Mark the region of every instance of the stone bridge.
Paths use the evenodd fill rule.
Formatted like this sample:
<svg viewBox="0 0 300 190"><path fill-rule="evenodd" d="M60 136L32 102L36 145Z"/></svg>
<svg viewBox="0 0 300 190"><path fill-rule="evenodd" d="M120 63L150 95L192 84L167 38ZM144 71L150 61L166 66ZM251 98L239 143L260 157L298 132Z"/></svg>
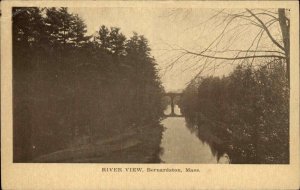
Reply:
<svg viewBox="0 0 300 190"><path fill-rule="evenodd" d="M171 103L171 112L170 114L166 114L165 116L170 117L183 117L183 115L179 115L175 114L174 109L174 105L175 107L174 101L175 97L177 97L181 98L182 94L183 93L169 92L167 93L166 94L165 92L164 97L170 97Z"/></svg>

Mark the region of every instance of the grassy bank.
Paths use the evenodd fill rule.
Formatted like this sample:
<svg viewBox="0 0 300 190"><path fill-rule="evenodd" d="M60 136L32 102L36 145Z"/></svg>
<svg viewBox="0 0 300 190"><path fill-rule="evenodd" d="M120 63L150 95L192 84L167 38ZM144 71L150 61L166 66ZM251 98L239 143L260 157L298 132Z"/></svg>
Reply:
<svg viewBox="0 0 300 190"><path fill-rule="evenodd" d="M80 144L48 154L40 156L32 162L45 163L58 163L79 163L83 162L92 163L160 163L159 156L160 146L162 131L162 126L159 124L152 124L146 126L133 129L129 130L128 132L113 136L109 138L99 140L95 140L92 144L87 142Z"/></svg>

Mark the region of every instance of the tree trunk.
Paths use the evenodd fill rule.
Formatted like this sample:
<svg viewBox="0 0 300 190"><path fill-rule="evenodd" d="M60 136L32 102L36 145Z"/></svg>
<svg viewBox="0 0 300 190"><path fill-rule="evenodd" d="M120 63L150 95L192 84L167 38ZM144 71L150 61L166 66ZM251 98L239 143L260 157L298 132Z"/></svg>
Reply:
<svg viewBox="0 0 300 190"><path fill-rule="evenodd" d="M279 22L282 34L282 37L284 45L286 58L286 70L288 82L290 82L290 27L289 20L286 18L285 9L281 8L279 10L278 8L279 18Z"/></svg>

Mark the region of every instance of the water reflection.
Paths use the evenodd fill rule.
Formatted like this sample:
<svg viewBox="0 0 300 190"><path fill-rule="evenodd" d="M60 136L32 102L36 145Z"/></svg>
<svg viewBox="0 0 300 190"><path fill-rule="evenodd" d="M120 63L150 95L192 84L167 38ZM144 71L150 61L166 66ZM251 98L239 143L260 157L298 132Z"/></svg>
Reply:
<svg viewBox="0 0 300 190"><path fill-rule="evenodd" d="M176 105L178 104L174 105L174 113L177 115L182 115L180 109L178 105ZM165 116L166 115L170 115L171 113L171 107L169 104L165 110L164 111Z"/></svg>
<svg viewBox="0 0 300 190"><path fill-rule="evenodd" d="M164 111L164 114L167 115L171 114L171 106L169 104Z"/></svg>
<svg viewBox="0 0 300 190"><path fill-rule="evenodd" d="M159 158L165 163L208 163L206 164L213 163L229 163L228 157L225 153L223 156L218 157L218 155L210 146L207 141L201 141L195 132L197 130L188 130L190 129L187 125L184 118L170 117L163 120L162 123L164 125L165 129L161 143L161 147L163 150Z"/></svg>
<svg viewBox="0 0 300 190"><path fill-rule="evenodd" d="M180 109L178 105L176 105L178 104L174 105L174 113L177 115L182 115Z"/></svg>
<svg viewBox="0 0 300 190"><path fill-rule="evenodd" d="M216 136L212 134L210 130L209 131L209 126L200 125L200 126L195 124L187 119L185 119L187 128L198 137L201 142L206 143L209 145L212 151L212 152L220 162L225 159L226 160L228 160L225 162L230 162L229 156L228 155L225 150L226 150L224 146L224 142Z"/></svg>

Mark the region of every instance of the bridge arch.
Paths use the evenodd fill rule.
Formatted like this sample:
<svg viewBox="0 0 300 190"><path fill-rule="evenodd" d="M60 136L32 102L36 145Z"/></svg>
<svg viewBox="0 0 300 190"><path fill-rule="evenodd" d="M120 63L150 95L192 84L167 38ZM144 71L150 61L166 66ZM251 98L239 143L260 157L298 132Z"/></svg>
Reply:
<svg viewBox="0 0 300 190"><path fill-rule="evenodd" d="M165 97L169 97L171 102L170 107L171 105L171 113L169 114L165 114L165 116L170 117L183 117L183 115L179 115L175 114L174 110L175 104L174 105L174 100L176 97L180 97L180 98L182 97L182 93L167 92L169 93L165 93L164 96Z"/></svg>

